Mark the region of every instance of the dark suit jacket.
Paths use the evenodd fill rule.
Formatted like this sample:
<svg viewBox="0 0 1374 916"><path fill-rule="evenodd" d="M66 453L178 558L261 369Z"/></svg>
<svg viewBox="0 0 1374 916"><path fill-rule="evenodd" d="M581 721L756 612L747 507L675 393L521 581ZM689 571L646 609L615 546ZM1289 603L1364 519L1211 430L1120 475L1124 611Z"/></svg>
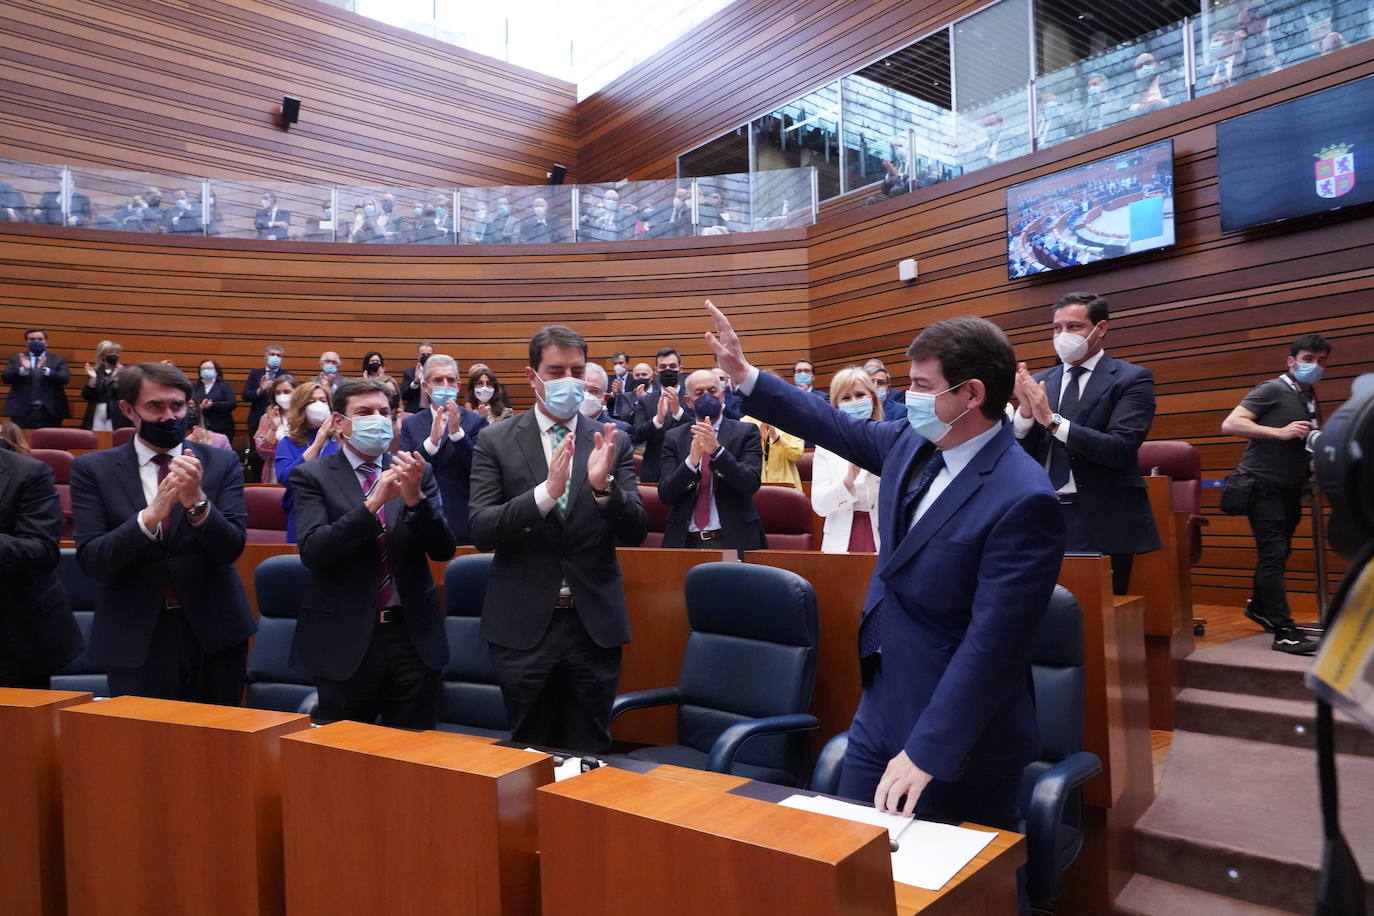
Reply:
<svg viewBox="0 0 1374 916"><path fill-rule="evenodd" d="M1056 582L1064 547L1064 516L1044 470L1018 446L1008 423L1004 424L907 532L898 519L900 502L915 466L933 447L908 425L855 420L773 377L761 374L746 405L749 415L812 438L817 444L881 477L879 498L880 552L864 608L865 616L881 606L882 677L901 681L883 694L901 701L868 704L860 715L877 720L860 723L870 734L898 736L914 764L937 779L951 781L966 771L995 776L1017 776L1038 753L1039 737L1030 670L1031 646Z"/></svg>
<svg viewBox="0 0 1374 916"><path fill-rule="evenodd" d="M905 402L905 392L890 388L883 401L884 421L899 420L905 422L907 417L907 412Z"/></svg>
<svg viewBox="0 0 1374 916"><path fill-rule="evenodd" d="M42 378L38 386L37 398L50 414L59 419L68 417L68 404L64 388L71 378L65 358L48 351L46 368L51 371ZM21 353L16 353L11 356L3 373L3 381L11 385L6 404L6 414L17 423L32 412L32 403L35 398L32 375L21 375Z"/></svg>
<svg viewBox="0 0 1374 916"><path fill-rule="evenodd" d="M721 546L737 549L766 549L766 537L752 500L761 484L762 452L759 428L753 424L724 418L717 434L718 443L724 448L710 462L714 498L723 535ZM690 453L692 426L685 424L674 428L665 437L659 494L661 502L671 507L664 534L663 546L670 548L685 546L690 523L693 517L701 475L689 468L685 460Z"/></svg>
<svg viewBox="0 0 1374 916"><path fill-rule="evenodd" d="M101 403L106 404L106 412L113 429L118 429L133 426L132 422L120 411L117 383L109 369L102 365L95 369L97 376L95 385L86 384L81 387L81 395L87 403L81 426L86 429L93 428L96 406Z"/></svg>
<svg viewBox="0 0 1374 916"><path fill-rule="evenodd" d="M300 611L290 656L292 665L314 676L340 681L354 675L371 642L376 622L376 601L381 573L377 539L383 529L376 516L367 510L359 478L343 451L297 466L292 475L300 557L311 573ZM445 562L453 557L455 545L444 515L432 468L426 467L421 487L426 498L410 509L399 495L385 505L387 548L396 593L403 610L403 622L421 660L432 669L440 669L450 658L444 622L428 559Z"/></svg>
<svg viewBox="0 0 1374 916"><path fill-rule="evenodd" d="M662 389L656 386L642 397L635 399L631 421L633 442L644 445L643 458L640 477L646 483L657 483L660 479L661 454L666 433L676 427L685 424L690 425L692 421L686 408L681 402L684 417L675 420L672 415L665 416L662 429L657 428L654 424Z"/></svg>
<svg viewBox="0 0 1374 916"><path fill-rule="evenodd" d="M411 414L416 414L421 410L420 403L422 391L421 387L410 388L415 379L415 370L413 366L404 370L400 388L400 395L405 411Z"/></svg>
<svg viewBox="0 0 1374 916"><path fill-rule="evenodd" d="M744 397L734 388L730 388L723 401L723 415L726 419L735 420L741 419L744 415Z"/></svg>
<svg viewBox="0 0 1374 916"><path fill-rule="evenodd" d="M52 674L80 654L84 643L64 590L55 573L59 558L59 542L62 511L51 469L43 462L0 448L0 579L6 584L0 594L0 638L34 675Z"/></svg>
<svg viewBox="0 0 1374 916"><path fill-rule="evenodd" d="M269 220L271 216L271 208L264 208L256 211L254 219L254 225L257 230L257 237L261 239L286 240L289 236L289 229L269 225ZM271 222L285 222L289 226L291 219L291 212L277 207L276 218Z"/></svg>
<svg viewBox="0 0 1374 916"><path fill-rule="evenodd" d="M266 373L274 372L273 378L290 372L285 367L269 371L264 365L250 370L243 388L242 400L249 405L247 431L250 437L256 434L261 417L273 403L272 385L263 390L259 390L260 381Z"/></svg>
<svg viewBox="0 0 1374 916"><path fill-rule="evenodd" d="M1070 421L1067 445L1073 477L1085 510L1078 515L1085 529L1070 533L1069 550L1108 553L1144 553L1162 548L1149 503L1147 491L1137 463L1139 447L1147 436L1155 415L1154 383L1151 371L1104 354L1084 386L1077 409L1077 418ZM1027 452L1046 465L1051 444L1047 431L1037 423L1021 441ZM1044 382L1051 407L1059 404L1065 367L1061 362L1033 377Z"/></svg>
<svg viewBox="0 0 1374 916"><path fill-rule="evenodd" d="M491 643L519 650L534 648L548 629L563 580L569 584L580 620L592 639L603 648L621 645L631 640L622 577L615 551L617 544L639 545L647 531L647 515L639 496L630 439L617 435L617 457L611 496L605 507L599 507L587 484L587 461L594 448L594 424L578 419L567 518L562 518L555 507L546 516L539 513L533 490L547 478L547 467L534 408L486 429L477 444L471 479L470 526L478 550L495 551L484 603L481 634Z"/></svg>
<svg viewBox="0 0 1374 916"><path fill-rule="evenodd" d="M207 389L203 381L197 380L193 386L192 401L197 404L203 399L208 397L212 402L212 407L202 411L202 426L210 431L222 433L233 440L235 428L233 413L237 403L232 387L222 379L218 379ZM250 434L257 432L254 427L249 430Z"/></svg>
<svg viewBox="0 0 1374 916"><path fill-rule="evenodd" d="M432 427L433 417L429 408L403 419L399 445L400 450L419 452L433 468L442 499L444 514L456 543L462 545L470 543L468 519L471 465L476 442L482 430L488 426L488 420L475 411L460 406L460 423L465 435L456 442L451 441L446 433L441 439L438 450L432 457L423 447Z"/></svg>
<svg viewBox="0 0 1374 916"><path fill-rule="evenodd" d="M135 515L146 506L139 474L134 440L124 445L79 456L72 469L71 488L78 559L85 573L97 582L94 619L88 655L95 663L123 667L143 666L168 584L173 586L203 651L224 650L247 640L257 628L234 564L242 552L246 537L246 513L243 495L243 475L237 456L228 450L192 443L186 444L203 466L202 486L211 508L200 525L190 525L180 504L172 510L167 540L150 540L141 530Z"/></svg>

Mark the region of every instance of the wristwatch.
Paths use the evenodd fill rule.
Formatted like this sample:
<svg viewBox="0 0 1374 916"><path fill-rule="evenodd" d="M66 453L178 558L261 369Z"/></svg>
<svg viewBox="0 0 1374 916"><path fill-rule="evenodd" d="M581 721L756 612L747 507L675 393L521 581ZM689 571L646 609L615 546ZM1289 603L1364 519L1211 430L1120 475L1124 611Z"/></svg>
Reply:
<svg viewBox="0 0 1374 916"><path fill-rule="evenodd" d="M1055 412L1052 416L1051 421L1046 427L1047 431L1052 435L1056 433L1063 420L1062 416Z"/></svg>
<svg viewBox="0 0 1374 916"><path fill-rule="evenodd" d="M592 492L595 497L606 497L610 496L614 487L614 483L615 479L614 475L608 475L606 489L600 489L592 488Z"/></svg>
<svg viewBox="0 0 1374 916"><path fill-rule="evenodd" d="M209 505L208 499L203 499L186 510L187 518L193 522L198 521L208 513Z"/></svg>

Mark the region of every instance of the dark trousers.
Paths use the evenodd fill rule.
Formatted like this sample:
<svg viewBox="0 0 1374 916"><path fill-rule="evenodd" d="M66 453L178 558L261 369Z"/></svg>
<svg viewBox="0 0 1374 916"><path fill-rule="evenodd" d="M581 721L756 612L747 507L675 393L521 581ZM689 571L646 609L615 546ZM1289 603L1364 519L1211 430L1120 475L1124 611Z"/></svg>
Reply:
<svg viewBox="0 0 1374 916"><path fill-rule="evenodd" d="M1022 773L992 774L967 772L954 781L932 780L921 794L915 813L919 819L955 824L969 822L1004 830L1023 831L1024 827L1018 799ZM865 690L851 727L838 790L840 796L871 805L879 782L890 760L903 750L906 734L891 734L877 711L885 705L883 691L888 688L883 679L882 664L879 659L874 667L873 680ZM1017 872L1019 913L1029 914L1025 867Z"/></svg>
<svg viewBox="0 0 1374 916"><path fill-rule="evenodd" d="M213 652L203 652L183 610L162 610L158 617L145 663L137 667L107 667L110 696L132 695L231 706L240 706L245 680L248 642Z"/></svg>
<svg viewBox="0 0 1374 916"><path fill-rule="evenodd" d="M0 687L44 689L49 688L49 676L45 673L36 673L30 670L21 655L10 645L0 641Z"/></svg>
<svg viewBox="0 0 1374 916"><path fill-rule="evenodd" d="M343 680L315 679L319 700L314 719L321 723L342 720L352 720L414 730L432 730L437 725L441 687L441 672L429 667L420 659L402 620L394 620L389 623L376 623L366 655L353 675Z"/></svg>
<svg viewBox="0 0 1374 916"><path fill-rule="evenodd" d="M1085 516L1091 509L1075 498L1068 502L1061 502L1067 530L1066 547L1067 551L1101 552L1101 549L1089 532ZM1113 583L1113 595L1124 595L1129 593L1129 583L1135 555L1131 553L1110 553Z"/></svg>
<svg viewBox="0 0 1374 916"><path fill-rule="evenodd" d="M1301 517L1302 503L1302 488L1280 488L1256 480L1252 493L1247 514L1256 543L1257 557L1254 574L1251 609L1275 627L1289 626L1294 623L1286 597L1284 577L1287 558L1291 552L1291 540Z"/></svg>
<svg viewBox="0 0 1374 916"><path fill-rule="evenodd" d="M1129 585L1135 554L1110 554L1113 583L1113 595L1124 595L1129 594Z"/></svg>
<svg viewBox="0 0 1374 916"><path fill-rule="evenodd" d="M490 656L502 694L514 741L542 747L562 749L584 753L605 753L610 747L610 711L618 684L622 651L620 646L607 648L597 645L590 637L574 609L556 609L545 635L533 649L521 650L490 644Z"/></svg>
<svg viewBox="0 0 1374 916"><path fill-rule="evenodd" d="M23 429L32 429L58 427L62 425L62 419L52 413L45 407L33 407L27 415L22 418L16 419L12 418L16 425Z"/></svg>

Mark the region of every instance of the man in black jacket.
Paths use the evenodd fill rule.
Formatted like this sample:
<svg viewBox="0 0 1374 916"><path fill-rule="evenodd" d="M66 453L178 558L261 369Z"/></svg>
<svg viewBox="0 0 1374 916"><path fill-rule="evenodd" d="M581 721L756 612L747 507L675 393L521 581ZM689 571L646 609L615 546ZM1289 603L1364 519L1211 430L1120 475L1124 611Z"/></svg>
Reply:
<svg viewBox="0 0 1374 916"><path fill-rule="evenodd" d="M637 388L631 421L634 443L644 445L643 459L640 477L645 483L657 483L660 478L661 453L666 432L680 425L691 422L680 402L682 381L680 356L673 347L663 347L658 352L656 358L658 372L655 381L640 394Z"/></svg>
<svg viewBox="0 0 1374 916"><path fill-rule="evenodd" d="M6 413L21 428L37 428L59 426L68 414L68 404L64 388L71 378L65 358L48 351L46 332L40 329L30 329L25 332L25 350L10 357L3 374L3 381L11 385L6 404Z"/></svg>

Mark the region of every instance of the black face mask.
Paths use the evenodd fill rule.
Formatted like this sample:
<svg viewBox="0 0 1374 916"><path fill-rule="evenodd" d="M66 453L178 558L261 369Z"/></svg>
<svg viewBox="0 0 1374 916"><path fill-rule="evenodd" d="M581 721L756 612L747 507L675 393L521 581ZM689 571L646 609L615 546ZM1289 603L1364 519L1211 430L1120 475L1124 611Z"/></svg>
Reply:
<svg viewBox="0 0 1374 916"><path fill-rule="evenodd" d="M189 420L187 416L179 418L173 418L157 421L150 421L139 417L139 429L138 436L153 447L161 449L170 449L182 442L189 427Z"/></svg>
<svg viewBox="0 0 1374 916"><path fill-rule="evenodd" d="M427 361L430 355L431 354L423 354L419 356L418 362L423 366Z"/></svg>
<svg viewBox="0 0 1374 916"><path fill-rule="evenodd" d="M105 356L104 361L107 365L112 367L119 363L119 356L113 354Z"/></svg>
<svg viewBox="0 0 1374 916"><path fill-rule="evenodd" d="M663 369L659 371L659 380L663 387L668 388L672 388L677 386L679 381L679 370L673 369Z"/></svg>
<svg viewBox="0 0 1374 916"><path fill-rule="evenodd" d="M368 363L368 371L376 373L380 371L382 366L380 362L374 362L376 361Z"/></svg>

